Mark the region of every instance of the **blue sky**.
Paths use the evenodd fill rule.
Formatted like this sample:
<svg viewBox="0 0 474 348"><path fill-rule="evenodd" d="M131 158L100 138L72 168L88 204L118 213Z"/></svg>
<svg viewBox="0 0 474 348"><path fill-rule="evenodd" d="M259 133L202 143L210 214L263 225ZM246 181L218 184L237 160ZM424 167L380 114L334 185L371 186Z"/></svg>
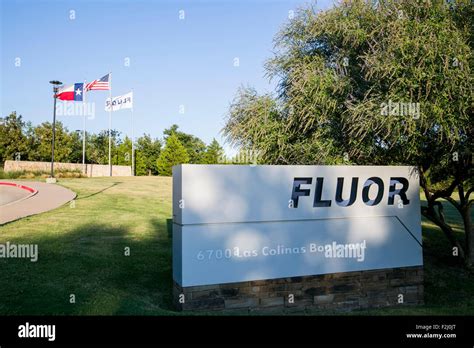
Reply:
<svg viewBox="0 0 474 348"><path fill-rule="evenodd" d="M94 80L112 71L112 95L119 95L134 89L135 136L145 133L161 138L163 130L174 123L179 125L181 130L198 136L208 144L214 137L223 143L220 133L228 108L239 86L251 85L261 92L272 91L273 87L264 76L263 63L272 56L273 38L284 23L288 21L289 12L309 3L309 0L196 0L184 1L168 0L108 1L86 0L80 1L6 0L1 2L1 66L0 105L2 117L15 110L33 124L52 120L52 92L48 80L57 79L66 84ZM87 120L87 130L95 132L108 128L108 114L102 109L109 92L93 91L87 94L88 101L95 103L96 111L94 119ZM129 110L113 112L112 127L130 136L131 131ZM82 118L78 116L57 116L71 130L82 129ZM317 8L328 8L333 2L329 0L317 2ZM235 57L239 60L239 67L234 67ZM226 146L227 153L233 152Z"/></svg>

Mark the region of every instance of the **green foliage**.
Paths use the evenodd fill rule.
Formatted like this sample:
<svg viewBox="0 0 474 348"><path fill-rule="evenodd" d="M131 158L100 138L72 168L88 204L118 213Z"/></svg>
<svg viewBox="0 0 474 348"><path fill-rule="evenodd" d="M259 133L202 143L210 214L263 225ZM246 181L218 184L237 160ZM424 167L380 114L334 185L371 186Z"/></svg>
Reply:
<svg viewBox="0 0 474 348"><path fill-rule="evenodd" d="M117 147L116 145L115 153L114 164L119 165L131 166L132 164L132 142L130 138L126 136L124 139L119 141Z"/></svg>
<svg viewBox="0 0 474 348"><path fill-rule="evenodd" d="M31 131L30 145L28 150L29 154L28 159L35 161L51 161L52 128L52 124L48 122L45 122L37 126ZM73 146L73 133L69 133L60 121L56 122L55 141L55 150L54 157L56 162L69 162Z"/></svg>
<svg viewBox="0 0 474 348"><path fill-rule="evenodd" d="M277 164L316 164L320 163L333 164L336 151L332 145L333 141L327 131L320 130L312 134L293 131L288 123L288 117L295 112L293 106L282 107L281 102L270 95L259 96L253 88L240 88L230 108L230 115L223 130L231 144L238 147L242 150L260 154L260 161L264 163Z"/></svg>
<svg viewBox="0 0 474 348"><path fill-rule="evenodd" d="M231 107L224 133L234 145L259 148L269 163L341 163L345 159L358 164L423 164L429 166L453 151L472 148L473 119L472 66L473 62L472 31L472 16L461 21L456 19L462 9L473 9L461 1L453 2L451 8L442 2L384 1L378 2L353 1L344 2L332 9L318 14L311 8L302 9L296 17L286 25L276 38L276 55L266 63L267 75L279 81L276 96L258 94L250 88L241 89ZM390 102L419 103L420 115L385 115L381 114L382 104Z"/></svg>
<svg viewBox="0 0 474 348"><path fill-rule="evenodd" d="M12 112L9 116L5 117L0 124L0 164L9 159L13 161L18 153L20 160L45 161L49 162L51 158L52 126L48 121L36 126L24 122L21 116L17 116L16 112ZM187 158L179 154L179 160L187 159L182 163L219 163L219 157L223 157L223 150L215 139L209 146L196 136L178 131L178 125L173 125L164 131L165 141L173 134L185 149ZM70 131L60 122L56 122L55 162L82 163L83 149L82 131ZM159 175L158 161L161 151L161 140L145 134L136 140L135 153L135 175ZM107 129L96 134L86 133L86 163L108 164L109 154L109 137ZM112 164L130 166L132 165L132 146L131 139L126 136L122 138L120 131L112 130L112 142L111 150ZM165 170L166 174L171 175L170 170Z"/></svg>
<svg viewBox="0 0 474 348"><path fill-rule="evenodd" d="M202 140L195 136L177 130L179 129L178 125L174 124L169 128L164 130L165 139L174 133L178 138L181 143L185 148L190 158L189 163L196 164L201 163L205 163L204 157L206 150L206 144Z"/></svg>
<svg viewBox="0 0 474 348"><path fill-rule="evenodd" d="M74 163L82 163L83 159L83 141L82 137L83 135L82 131L76 131L70 133L70 147L71 151L68 160L67 158L67 162ZM87 156L86 158L86 163L87 161Z"/></svg>
<svg viewBox="0 0 474 348"><path fill-rule="evenodd" d="M28 151L26 137L24 133L26 125L21 116L16 114L16 112L13 112L1 120L0 127L0 163L3 164L5 160L14 160L18 153L22 159L26 159Z"/></svg>
<svg viewBox="0 0 474 348"><path fill-rule="evenodd" d="M208 164L215 164L222 163L224 158L224 151L223 149L215 138L214 138L212 142L207 146L206 151L203 157L203 163Z"/></svg>
<svg viewBox="0 0 474 348"><path fill-rule="evenodd" d="M136 170L136 175L158 175L157 160L161 151L161 142L157 139L152 139L150 135L144 134L143 136L137 139L137 143L135 156Z"/></svg>
<svg viewBox="0 0 474 348"><path fill-rule="evenodd" d="M158 158L157 163L158 171L160 175L168 176L172 175L172 166L185 163L189 163L190 157L189 157L185 148L181 143L176 134L172 133L167 137L165 147Z"/></svg>
<svg viewBox="0 0 474 348"><path fill-rule="evenodd" d="M108 164L109 152L109 137L108 130L103 130L97 134L93 134L89 136L87 140L86 151L86 157L90 163L104 164ZM120 139L120 133L116 130L111 130L112 146L112 153L111 151L112 163L117 157L117 153L115 147L119 143Z"/></svg>

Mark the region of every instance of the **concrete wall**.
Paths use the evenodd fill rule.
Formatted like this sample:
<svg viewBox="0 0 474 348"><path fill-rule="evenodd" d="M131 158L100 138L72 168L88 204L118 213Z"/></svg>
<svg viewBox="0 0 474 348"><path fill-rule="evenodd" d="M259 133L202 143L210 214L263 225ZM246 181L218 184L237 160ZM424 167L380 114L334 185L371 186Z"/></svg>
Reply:
<svg viewBox="0 0 474 348"><path fill-rule="evenodd" d="M42 171L49 172L51 167L51 162L19 161L7 160L4 164L4 172L19 171ZM89 177L94 177L109 176L109 165L90 164L86 164L86 175ZM65 163L55 162L54 167L55 170L72 171L83 171L83 165L79 163ZM130 176L132 175L130 166L126 166L112 165L112 176Z"/></svg>

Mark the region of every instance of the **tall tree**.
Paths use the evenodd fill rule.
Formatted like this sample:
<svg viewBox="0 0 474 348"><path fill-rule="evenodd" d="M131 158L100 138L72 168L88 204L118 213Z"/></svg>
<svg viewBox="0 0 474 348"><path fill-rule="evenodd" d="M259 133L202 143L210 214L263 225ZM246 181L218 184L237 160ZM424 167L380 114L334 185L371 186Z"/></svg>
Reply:
<svg viewBox="0 0 474 348"><path fill-rule="evenodd" d="M103 164L108 164L109 152L109 139L108 130L104 130L96 134L92 134L88 140L86 152L87 152L87 157L92 163ZM120 132L116 130L111 130L112 144L112 152L111 150L112 163L114 163L116 156L116 151L115 144L119 143L120 136Z"/></svg>
<svg viewBox="0 0 474 348"><path fill-rule="evenodd" d="M161 151L161 142L157 139L152 139L150 135L144 134L143 136L137 139L136 158L136 175L158 175L157 160Z"/></svg>
<svg viewBox="0 0 474 348"><path fill-rule="evenodd" d="M31 160L42 161L51 161L52 125L50 122L45 122L33 128L33 132L30 144L31 148L29 150ZM70 157L73 146L73 139L67 128L63 126L61 121L56 122L55 139L55 149L54 153L55 161L60 162L70 162L71 158Z"/></svg>
<svg viewBox="0 0 474 348"><path fill-rule="evenodd" d="M27 126L23 120L21 115L19 115L14 111L0 121L0 164L3 164L7 160L13 160L17 158L24 159L28 159L28 151L27 140L25 134L25 127Z"/></svg>
<svg viewBox="0 0 474 348"><path fill-rule="evenodd" d="M131 166L132 164L132 144L131 140L127 135L125 138L118 143L116 151L114 163L118 165L120 165Z"/></svg>
<svg viewBox="0 0 474 348"><path fill-rule="evenodd" d="M474 62L473 31L474 14L472 2L467 0L429 2L405 0L361 1L343 1L332 9L317 14L312 7L303 8L281 31L275 39L276 55L266 63L268 77L277 79L278 85L275 95L259 95L251 88L242 88L231 106L224 133L234 145L259 150L264 160L270 163L296 163L301 164L332 163L415 165L428 204L421 212L441 229L469 267L474 264L474 237L470 211L473 201L470 197L473 190L472 157L474 126L473 112L474 96L472 91ZM458 210L464 221L465 242L458 240L443 214L441 199L445 199ZM455 189L459 194L459 201L452 198Z"/></svg>
<svg viewBox="0 0 474 348"><path fill-rule="evenodd" d="M157 162L158 171L160 175L168 176L172 176L172 167L179 164L188 163L190 159L187 152L185 148L181 143L176 134L172 133L167 137L165 146L158 159Z"/></svg>
<svg viewBox="0 0 474 348"><path fill-rule="evenodd" d="M203 163L208 164L215 164L222 163L224 159L224 151L223 149L215 138L214 138L212 142L207 146L206 151L203 157Z"/></svg>
<svg viewBox="0 0 474 348"><path fill-rule="evenodd" d="M83 151L82 132L80 131L70 132L70 147L71 151L69 156L70 157L66 160L71 163L82 163L83 159ZM87 162L87 155L86 157L86 164Z"/></svg>
<svg viewBox="0 0 474 348"><path fill-rule="evenodd" d="M195 136L178 130L179 126L174 124L169 128L164 130L165 139L174 133L177 136L181 143L185 148L189 156L189 162L195 164L202 163L204 159L204 155L206 151L206 144L199 138Z"/></svg>

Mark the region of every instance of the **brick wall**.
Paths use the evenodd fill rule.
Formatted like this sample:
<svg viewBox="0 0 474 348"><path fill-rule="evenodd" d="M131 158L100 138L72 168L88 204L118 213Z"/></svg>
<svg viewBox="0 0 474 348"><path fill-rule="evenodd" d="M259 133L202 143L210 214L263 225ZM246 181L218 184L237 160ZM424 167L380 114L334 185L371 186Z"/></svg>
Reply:
<svg viewBox="0 0 474 348"><path fill-rule="evenodd" d="M51 167L51 162L19 161L7 160L4 164L4 172L19 171L42 171L49 172ZM86 173L88 177L92 177L109 176L109 165L86 164ZM78 171L83 172L83 165L79 163L66 163L54 162L54 170ZM112 176L131 176L131 166L126 166L112 165Z"/></svg>
<svg viewBox="0 0 474 348"><path fill-rule="evenodd" d="M351 272L299 277L252 281L228 284L186 287L182 288L174 282L173 291L175 306L180 310L266 309L273 308L282 308L286 310L313 308L344 311L358 309L383 307L401 305L415 305L423 303L423 267L418 267L400 268ZM180 295L184 295L184 303L180 303ZM292 304L290 295L293 295L294 302Z"/></svg>

